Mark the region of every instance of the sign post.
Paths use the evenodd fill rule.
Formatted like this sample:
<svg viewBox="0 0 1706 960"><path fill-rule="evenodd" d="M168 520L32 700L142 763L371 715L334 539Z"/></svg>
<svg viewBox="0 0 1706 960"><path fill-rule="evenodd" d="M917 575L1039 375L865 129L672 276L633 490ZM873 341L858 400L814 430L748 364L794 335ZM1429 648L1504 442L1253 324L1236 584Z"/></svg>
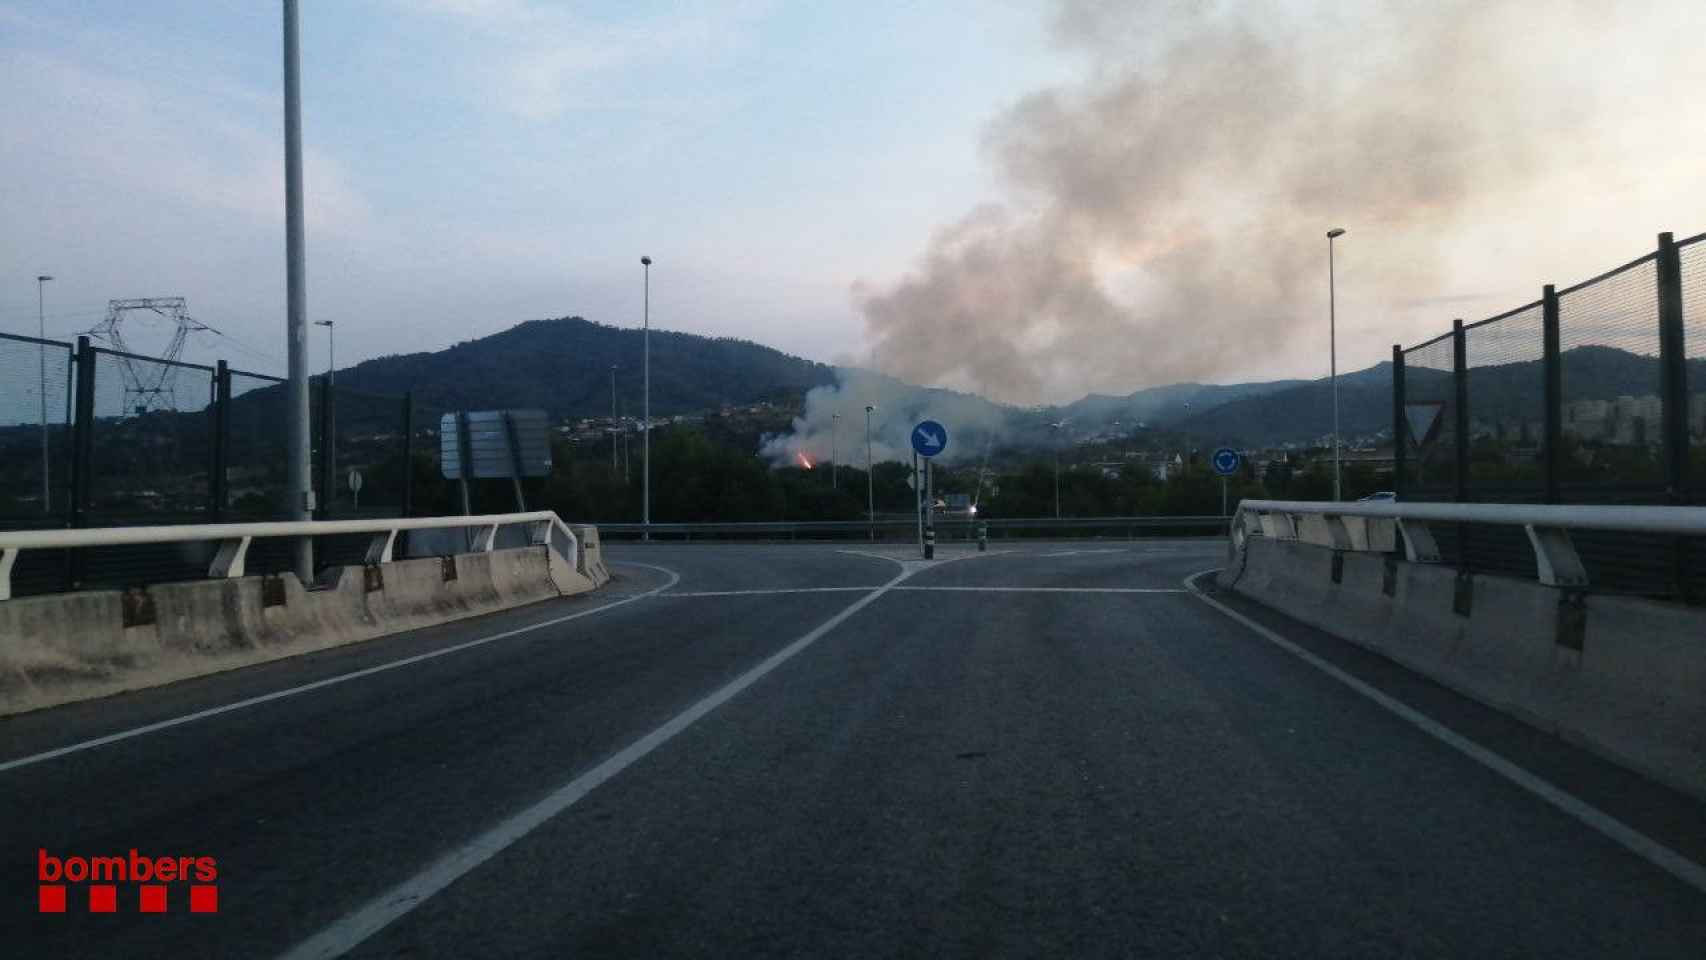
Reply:
<svg viewBox="0 0 1706 960"><path fill-rule="evenodd" d="M920 541L924 560L933 559L934 549L933 517L927 522L923 511L933 511L933 477L931 467L931 459L945 450L948 440L947 430L940 423L933 420L923 420L916 425L911 433L911 444L915 453L915 460L921 456L924 461L924 482L922 491L923 497L919 519Z"/></svg>
<svg viewBox="0 0 1706 960"><path fill-rule="evenodd" d="M1211 459L1211 465L1214 471L1221 479L1222 497L1222 516L1226 516L1228 511L1228 478L1237 473L1241 465L1241 455L1234 449L1227 447L1216 449Z"/></svg>

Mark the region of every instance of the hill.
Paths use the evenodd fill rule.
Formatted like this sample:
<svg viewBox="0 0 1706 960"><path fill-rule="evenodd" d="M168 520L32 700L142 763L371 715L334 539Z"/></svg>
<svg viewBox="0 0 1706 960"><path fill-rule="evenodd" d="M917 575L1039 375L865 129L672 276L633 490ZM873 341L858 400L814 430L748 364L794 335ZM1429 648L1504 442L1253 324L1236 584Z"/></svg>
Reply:
<svg viewBox="0 0 1706 960"><path fill-rule="evenodd" d="M430 410L485 409L538 407L558 416L608 416L611 404L611 366L616 364L617 398L626 415L638 415L642 400L642 331L591 322L577 316L526 322L499 333L458 344L442 351L378 357L337 373L338 387L382 394L398 394L413 389L418 406ZM744 340L653 330L650 337L651 408L654 415L681 414L735 404L796 398L812 388L835 382L835 369Z"/></svg>

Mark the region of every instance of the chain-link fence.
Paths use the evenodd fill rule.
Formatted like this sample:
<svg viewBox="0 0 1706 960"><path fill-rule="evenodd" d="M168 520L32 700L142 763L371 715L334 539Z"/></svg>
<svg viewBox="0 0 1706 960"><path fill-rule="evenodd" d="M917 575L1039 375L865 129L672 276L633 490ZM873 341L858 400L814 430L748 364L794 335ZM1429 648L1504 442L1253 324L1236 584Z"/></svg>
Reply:
<svg viewBox="0 0 1706 960"><path fill-rule="evenodd" d="M74 377L72 344L0 334L0 530L60 526L69 504L71 403Z"/></svg>
<svg viewBox="0 0 1706 960"><path fill-rule="evenodd" d="M1395 354L1394 419L1405 426L1396 448L1401 499L1416 501L1452 499L1482 502L1681 504L1706 502L1706 234L1675 243L1665 233L1656 251L1562 291L1545 288L1542 299ZM1579 532L1575 542L1595 588L1696 598L1706 596L1706 548L1682 538ZM1532 571L1532 556L1525 543L1487 528L1455 527L1439 532L1444 559L1475 569Z"/></svg>
<svg viewBox="0 0 1706 960"><path fill-rule="evenodd" d="M291 514L286 481L288 402L286 381L270 375L164 360L97 347L82 337L78 345L0 334L0 529L285 519ZM337 388L330 410L324 408L321 383L310 390L313 475L323 516L392 516L409 512L412 498L408 435L412 424L408 399ZM210 546L179 545L24 551L12 573L13 590L21 596L75 588L114 587L206 577ZM317 537L319 564L359 563L366 537ZM267 541L249 554L247 567L256 574L291 568L287 540ZM360 494L351 491L350 471L361 473ZM328 459L324 435L330 429L334 456Z"/></svg>
<svg viewBox="0 0 1706 960"><path fill-rule="evenodd" d="M87 525L115 525L138 522L206 522L209 514L213 422L214 368L166 361L92 347L93 359L83 367L92 371L91 439L84 468L88 475L84 505L89 517Z"/></svg>
<svg viewBox="0 0 1706 960"><path fill-rule="evenodd" d="M365 393L334 385L330 409L325 409L326 386L323 379L316 382L311 393L311 419L316 485L324 513L335 516L393 515L406 505L409 473L405 458L408 447L407 432L411 426L406 398ZM332 436L330 461L325 458L327 432Z"/></svg>

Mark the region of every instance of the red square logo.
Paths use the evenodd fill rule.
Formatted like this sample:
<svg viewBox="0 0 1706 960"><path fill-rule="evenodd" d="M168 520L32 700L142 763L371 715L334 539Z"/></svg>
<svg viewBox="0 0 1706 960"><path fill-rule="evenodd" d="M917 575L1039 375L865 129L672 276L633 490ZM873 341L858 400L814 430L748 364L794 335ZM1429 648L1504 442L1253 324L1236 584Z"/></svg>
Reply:
<svg viewBox="0 0 1706 960"><path fill-rule="evenodd" d="M190 909L192 913L218 913L218 906L217 885L191 885L190 890Z"/></svg>
<svg viewBox="0 0 1706 960"><path fill-rule="evenodd" d="M53 886L44 885L39 887L38 900L38 911L44 913L66 913L66 887L57 885Z"/></svg>
<svg viewBox="0 0 1706 960"><path fill-rule="evenodd" d="M91 913L109 913L116 912L116 887L111 885L92 885L88 888L89 900L89 909Z"/></svg>
<svg viewBox="0 0 1706 960"><path fill-rule="evenodd" d="M139 899L140 897L139 910L143 913L164 913L167 909L167 887L160 885L145 885L140 887Z"/></svg>

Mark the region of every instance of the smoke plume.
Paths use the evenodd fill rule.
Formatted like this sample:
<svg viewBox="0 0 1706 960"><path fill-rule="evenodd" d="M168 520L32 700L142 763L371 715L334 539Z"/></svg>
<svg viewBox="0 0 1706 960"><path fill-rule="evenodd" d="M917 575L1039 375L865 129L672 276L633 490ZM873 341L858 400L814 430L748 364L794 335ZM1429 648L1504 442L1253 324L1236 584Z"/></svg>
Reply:
<svg viewBox="0 0 1706 960"><path fill-rule="evenodd" d="M1026 96L989 124L984 149L1010 189L1001 202L979 207L935 234L915 271L885 288L856 288L877 369L906 381L955 387L1019 404L1066 401L1092 391L1127 393L1139 387L1227 375L1293 347L1302 322L1318 323L1325 294L1325 230L1346 219L1354 234L1378 232L1380 252L1364 255L1393 289L1425 289L1444 232L1472 200L1520 182L1572 153L1556 145L1592 128L1584 105L1561 100L1555 87L1568 59L1550 56L1591 7L1493 0L1387 4L1135 3L1130 0L1059 0L1053 19L1053 38L1088 60L1083 82Z"/></svg>

